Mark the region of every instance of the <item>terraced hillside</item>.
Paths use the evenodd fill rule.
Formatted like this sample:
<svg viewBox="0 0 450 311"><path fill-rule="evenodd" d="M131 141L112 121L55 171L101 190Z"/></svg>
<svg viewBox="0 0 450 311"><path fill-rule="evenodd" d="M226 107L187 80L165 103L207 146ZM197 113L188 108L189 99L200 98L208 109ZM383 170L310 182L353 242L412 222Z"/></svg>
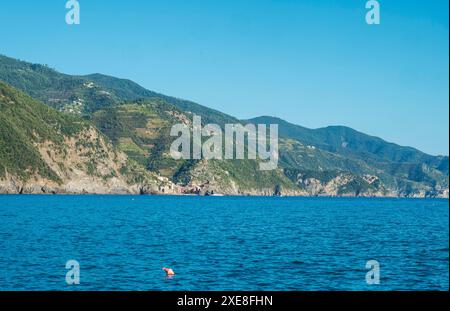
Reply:
<svg viewBox="0 0 450 311"><path fill-rule="evenodd" d="M76 120L69 124L89 127L94 131L99 130L111 144L111 148L125 156L132 165L123 165L123 172L137 184L147 174L175 184L180 193L214 193L271 195L275 194L298 195L375 196L430 197L448 197L448 157L428 155L413 148L400 146L346 127L334 126L317 129L309 129L272 117L260 117L249 120L240 120L223 113L192 102L152 92L131 81L98 74L82 76L73 76L62 74L46 66L28 63L0 55L0 79L61 112L56 115L65 120ZM222 126L227 123L238 123L279 124L280 156L278 169L266 172L258 170L258 162L254 160L173 160L168 153L173 138L169 135L172 125L180 122L190 125L194 114L201 116L203 123L216 123ZM61 177L37 160L28 166L40 170L55 182ZM6 158L12 159L10 152L21 149L5 136L4 143L7 147ZM28 175L22 166L14 173ZM14 165L9 159L9 170ZM26 135L24 142L32 138ZM152 188L152 192L158 192L157 188Z"/></svg>
<svg viewBox="0 0 450 311"><path fill-rule="evenodd" d="M144 189L152 189L156 192L163 189L176 191L170 182L160 178L141 167L112 145L107 137L102 134L89 122L75 116L61 113L35 100L0 81L0 192L7 193L138 193Z"/></svg>

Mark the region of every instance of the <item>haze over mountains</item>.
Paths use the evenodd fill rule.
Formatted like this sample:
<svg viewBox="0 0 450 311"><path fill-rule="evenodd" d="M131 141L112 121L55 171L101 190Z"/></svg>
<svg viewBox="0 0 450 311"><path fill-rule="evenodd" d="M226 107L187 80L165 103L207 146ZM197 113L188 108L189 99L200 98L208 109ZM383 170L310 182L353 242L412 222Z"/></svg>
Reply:
<svg viewBox="0 0 450 311"><path fill-rule="evenodd" d="M384 196L419 197L448 197L448 156L432 156L410 147L403 147L346 127L334 126L317 129L308 129L276 118L264 116L248 120L242 120L192 102L152 92L131 81L98 74L75 76L60 73L46 66L28 63L0 55L0 113L0 192L17 193L67 192L72 193L172 193L284 195ZM250 123L279 124L280 158L278 169L273 171L259 171L257 160L172 160L168 151L173 138L169 134L172 125L181 122L190 124L193 114L201 115L203 123Z"/></svg>

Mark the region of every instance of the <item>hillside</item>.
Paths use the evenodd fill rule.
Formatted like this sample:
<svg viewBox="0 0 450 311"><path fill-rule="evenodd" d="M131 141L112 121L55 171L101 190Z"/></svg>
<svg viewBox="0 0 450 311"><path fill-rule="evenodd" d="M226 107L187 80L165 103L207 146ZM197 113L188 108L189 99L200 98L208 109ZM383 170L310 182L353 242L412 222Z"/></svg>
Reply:
<svg viewBox="0 0 450 311"><path fill-rule="evenodd" d="M309 129L272 117L259 117L247 121L254 123L268 124L273 123L279 124L280 135L305 146L311 146L310 152L314 152L317 165L311 165L315 161L304 161L299 150L292 152L292 148L288 150L282 146L280 151L281 165L291 171L319 171L323 172L330 171L351 172L359 176L366 175L376 176L387 188L400 195L408 195L415 192L425 191L428 195L437 195L444 192L448 189L448 166L449 158L445 156L432 156L410 147L405 147L387 142L377 137L370 136L347 127L337 126L315 129Z"/></svg>
<svg viewBox="0 0 450 311"><path fill-rule="evenodd" d="M125 101L131 101L145 98L150 99L162 100L183 110L202 115L205 121L220 124L236 122L236 119L220 112L197 104L192 102L152 92L127 79L121 79L100 74L94 74L82 76L73 76L60 73L45 65L33 64L0 55L0 79L14 87L58 110L83 115L87 115L99 109L113 106Z"/></svg>
<svg viewBox="0 0 450 311"><path fill-rule="evenodd" d="M57 116L80 122L93 129L98 129L111 144L113 149L122 154L142 173L158 175L176 184L180 192L193 193L257 194L268 195L278 193L290 195L384 196L421 197L448 197L448 157L432 156L410 147L404 147L359 132L347 127L334 126L318 129L309 129L272 117L260 117L249 120L240 120L220 112L192 102L152 92L131 81L98 74L82 76L73 76L62 74L45 66L30 64L0 55L0 79L21 90L61 112ZM194 114L202 116L203 123L258 123L279 125L280 149L279 169L263 173L257 169L258 162L252 160L216 161L173 160L169 154L169 148L173 139L169 134L171 126L176 123L190 123ZM49 170L39 161L30 166L41 168L43 173ZM19 148L11 145L10 150ZM5 144L12 143L5 138ZM23 167L16 170L17 175ZM9 161L10 169L13 164Z"/></svg>
<svg viewBox="0 0 450 311"><path fill-rule="evenodd" d="M156 191L166 186L171 187L171 182L160 180L154 175L142 169L124 154L113 147L107 138L88 122L75 116L61 113L35 100L0 81L0 193L138 193L144 188L148 189L152 188Z"/></svg>

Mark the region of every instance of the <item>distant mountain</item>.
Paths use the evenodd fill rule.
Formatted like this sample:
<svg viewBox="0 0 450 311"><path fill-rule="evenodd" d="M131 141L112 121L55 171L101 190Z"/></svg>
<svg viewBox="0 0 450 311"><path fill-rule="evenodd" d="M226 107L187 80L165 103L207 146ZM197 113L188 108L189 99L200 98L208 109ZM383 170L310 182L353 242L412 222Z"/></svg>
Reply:
<svg viewBox="0 0 450 311"><path fill-rule="evenodd" d="M279 124L279 136L296 141L308 146L314 146L315 150L320 150L333 155L339 155L340 159L345 159L344 164L338 159L326 161L319 167L311 169L316 170L342 170L359 174L369 174L379 177L387 187L399 193L406 194L424 186L429 191L448 189L448 166L449 160L448 156L432 156L410 147L405 147L385 141L377 137L367 135L347 127L341 126L330 126L325 128L311 129L292 124L280 119L271 117L259 117L247 121L252 123L273 124ZM305 161L301 159L295 163L298 154L294 152L288 152L281 150L282 165L290 169L305 166Z"/></svg>
<svg viewBox="0 0 450 311"><path fill-rule="evenodd" d="M373 157L379 160L399 162L427 162L432 161L439 157L428 155L412 147L405 147L392 143L387 142L380 138L367 135L345 126L330 126L325 128L311 129L292 124L278 118L270 117L258 117L247 121L254 123L271 124L279 124L279 132L282 137L294 139L300 139L307 144L313 145L328 151L351 155L356 155L364 159L367 157Z"/></svg>
<svg viewBox="0 0 450 311"><path fill-rule="evenodd" d="M59 73L45 66L27 63L0 55L0 79L33 97L62 112L61 117L74 118L100 130L116 151L124 154L140 170L159 175L173 183L172 188L181 187L176 191L200 193L251 194L269 195L280 192L287 195L387 196L426 197L448 197L448 157L431 156L413 148L400 146L359 132L347 127L335 126L318 129L309 129L272 117L260 117L249 120L241 120L195 103L150 91L131 81L98 74L82 76L72 76ZM174 161L169 154L169 147L172 139L169 134L172 124L182 122L191 123L193 114L201 115L203 123L258 123L279 125L280 149L279 169L267 172L258 171L257 162L252 160L214 161ZM11 144L5 138L3 144Z"/></svg>

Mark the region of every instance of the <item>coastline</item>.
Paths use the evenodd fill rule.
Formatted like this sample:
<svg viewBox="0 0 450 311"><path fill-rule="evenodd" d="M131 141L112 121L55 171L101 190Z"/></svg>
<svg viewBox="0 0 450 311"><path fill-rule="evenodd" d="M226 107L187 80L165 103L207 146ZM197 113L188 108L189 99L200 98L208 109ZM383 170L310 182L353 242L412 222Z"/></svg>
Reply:
<svg viewBox="0 0 450 311"><path fill-rule="evenodd" d="M431 188L412 191L407 191L398 189L392 190L384 187L380 189L368 189L364 191L354 190L344 192L335 184L331 186L326 184L313 187L297 188L272 186L274 187L245 188L234 185L222 185L209 182L199 183L191 183L184 185L174 183L167 178L158 176L149 182L128 184L125 178L116 178L104 179L84 176L73 179L68 179L61 183L41 178L24 181L10 175L8 179L0 179L0 194L10 195L127 195L198 196L276 197L328 197L333 198L337 197L348 198L352 197L357 198L436 198L449 199L449 189Z"/></svg>
<svg viewBox="0 0 450 311"><path fill-rule="evenodd" d="M411 191L384 189L368 189L364 191L355 190L342 192L341 187L325 185L318 187L295 188L291 187L276 187L245 188L234 185L221 185L209 182L201 183L191 183L184 185L174 183L168 179L159 176L150 182L128 184L125 178L117 178L103 179L84 176L80 178L65 180L62 184L46 179L38 178L25 181L9 176L8 180L0 179L0 194L7 194L25 195L30 194L41 195L155 195L192 196L225 196L276 197L345 197L380 198L449 198L449 189L424 189Z"/></svg>
<svg viewBox="0 0 450 311"><path fill-rule="evenodd" d="M432 196L430 195L415 195L417 194L409 195L357 195L347 194L343 195L321 194L315 194L307 195L303 194L295 195L291 194L281 195L275 195L253 194L248 193L232 194L224 194L210 195L187 193L147 193L143 194L141 193L107 192L103 193L87 192L82 193L66 192L53 192L47 193L43 192L39 193L27 192L23 193L15 192L5 192L0 190L0 197L3 196L99 196L97 197L106 196L133 196L131 197L146 196L173 197L229 197L227 198L233 197L240 198L244 197L255 198L318 198L355 198L378 199L434 199L449 200L449 196L439 195Z"/></svg>

